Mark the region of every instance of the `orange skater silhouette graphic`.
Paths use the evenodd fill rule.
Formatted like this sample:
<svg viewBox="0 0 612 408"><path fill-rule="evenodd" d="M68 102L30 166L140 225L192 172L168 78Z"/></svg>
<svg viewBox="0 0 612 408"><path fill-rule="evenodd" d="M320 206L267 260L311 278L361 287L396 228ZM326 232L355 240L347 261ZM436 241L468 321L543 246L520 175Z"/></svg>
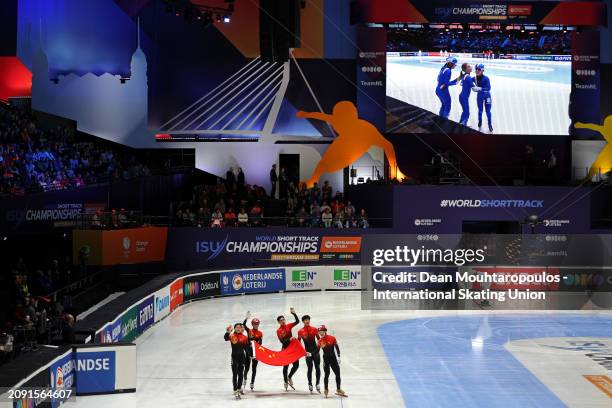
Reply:
<svg viewBox="0 0 612 408"><path fill-rule="evenodd" d="M398 167L394 147L377 129L374 125L358 117L358 113L354 104L349 101L341 101L336 104L331 115L318 112L308 112L300 111L295 115L299 118L308 118L328 122L338 135L326 151L314 171L311 177L306 183L308 187L312 187L319 179L323 173L331 173L349 166L357 160L373 146L382 147L389 162L391 170L391 177L400 180L405 177Z"/></svg>
<svg viewBox="0 0 612 408"><path fill-rule="evenodd" d="M603 136L607 143L603 148L591 166L586 178L590 179L599 172L604 174L612 170L612 114L606 117L603 125L579 122L575 123L575 128L588 129L598 132Z"/></svg>

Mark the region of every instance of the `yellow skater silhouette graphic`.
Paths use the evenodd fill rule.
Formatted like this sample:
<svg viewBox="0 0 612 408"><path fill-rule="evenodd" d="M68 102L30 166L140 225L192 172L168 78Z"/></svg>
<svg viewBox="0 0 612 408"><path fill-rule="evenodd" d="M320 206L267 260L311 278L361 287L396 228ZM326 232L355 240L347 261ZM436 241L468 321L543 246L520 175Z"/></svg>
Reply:
<svg viewBox="0 0 612 408"><path fill-rule="evenodd" d="M326 151L314 171L311 177L306 183L308 187L312 187L319 179L323 173L331 173L349 166L357 160L373 146L377 146L383 149L390 164L391 172L391 177L400 180L405 177L398 167L394 147L377 129L374 125L358 117L358 113L354 104L349 101L341 101L336 104L331 115L318 112L308 112L300 111L295 115L299 118L308 118L328 122L338 135Z"/></svg>
<svg viewBox="0 0 612 408"><path fill-rule="evenodd" d="M607 143L603 148L591 166L586 178L590 179L599 172L604 174L612 170L612 114L606 117L603 125L579 122L575 123L575 128L589 129L598 132L603 136Z"/></svg>

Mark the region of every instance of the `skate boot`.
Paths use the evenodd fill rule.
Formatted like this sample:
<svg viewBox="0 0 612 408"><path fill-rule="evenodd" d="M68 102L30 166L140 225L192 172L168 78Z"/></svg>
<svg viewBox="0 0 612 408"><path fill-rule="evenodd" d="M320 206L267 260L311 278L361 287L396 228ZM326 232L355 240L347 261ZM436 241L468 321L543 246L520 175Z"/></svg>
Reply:
<svg viewBox="0 0 612 408"><path fill-rule="evenodd" d="M288 391L288 387L289 385L286 381L284 384L285 391Z"/></svg>
<svg viewBox="0 0 612 408"><path fill-rule="evenodd" d="M254 383L252 382L251 381L250 386L251 391L253 391L254 387Z"/></svg>
<svg viewBox="0 0 612 408"><path fill-rule="evenodd" d="M482 121L479 121L478 124L478 130L481 131L482 127Z"/></svg>
<svg viewBox="0 0 612 408"><path fill-rule="evenodd" d="M294 384L291 378L289 378L288 380L288 384L294 391L295 389Z"/></svg>
<svg viewBox="0 0 612 408"><path fill-rule="evenodd" d="M245 394L243 389L240 389L239 392L240 395L244 395Z"/></svg>
<svg viewBox="0 0 612 408"><path fill-rule="evenodd" d="M492 133L493 133L493 128L491 124L489 124L489 132Z"/></svg>
<svg viewBox="0 0 612 408"><path fill-rule="evenodd" d="M336 394L337 395L343 397L347 397L348 395L341 389L337 389Z"/></svg>
<svg viewBox="0 0 612 408"><path fill-rule="evenodd" d="M318 383L316 386L316 390L320 395L321 393L320 385Z"/></svg>
<svg viewBox="0 0 612 408"><path fill-rule="evenodd" d="M324 394L325 398L327 398L329 393L329 391L326 387L324 390Z"/></svg>
<svg viewBox="0 0 612 408"><path fill-rule="evenodd" d="M309 387L308 385L310 393L314 392L313 391L313 387L312 384L309 384Z"/></svg>
<svg viewBox="0 0 612 408"><path fill-rule="evenodd" d="M240 400L241 399L240 392L239 390L235 390L234 393L234 397L235 395L236 400Z"/></svg>

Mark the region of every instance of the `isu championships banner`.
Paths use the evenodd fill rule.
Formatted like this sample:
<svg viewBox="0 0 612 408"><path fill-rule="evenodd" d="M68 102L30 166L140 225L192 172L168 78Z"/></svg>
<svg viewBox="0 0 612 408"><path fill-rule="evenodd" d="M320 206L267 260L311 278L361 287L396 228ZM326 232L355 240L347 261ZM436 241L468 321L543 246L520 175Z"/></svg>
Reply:
<svg viewBox="0 0 612 408"><path fill-rule="evenodd" d="M328 264L359 263L359 255L361 248L361 236L353 230L346 233L334 231L333 235L326 235L326 230L300 229L208 229L183 227L169 229L167 263L170 270L185 270L214 267L260 266L278 264Z"/></svg>

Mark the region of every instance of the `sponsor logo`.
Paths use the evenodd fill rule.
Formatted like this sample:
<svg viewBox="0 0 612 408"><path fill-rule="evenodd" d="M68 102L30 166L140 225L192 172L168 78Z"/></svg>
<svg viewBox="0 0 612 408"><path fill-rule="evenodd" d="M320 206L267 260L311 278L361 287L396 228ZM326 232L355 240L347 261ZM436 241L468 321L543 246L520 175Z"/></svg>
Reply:
<svg viewBox="0 0 612 408"><path fill-rule="evenodd" d="M250 270L242 271L238 273L232 272L223 272L221 280L222 284L222 294L244 293L281 290L285 290L285 276L284 269L280 268L270 268L272 269Z"/></svg>
<svg viewBox="0 0 612 408"><path fill-rule="evenodd" d="M226 247L229 236L228 234L223 241L196 241L196 253L210 254L207 259L209 261L213 260L219 256Z"/></svg>
<svg viewBox="0 0 612 408"><path fill-rule="evenodd" d="M314 281L317 275L317 272L304 269L300 269L296 270L291 270L291 287L295 289L309 289L314 288Z"/></svg>
<svg viewBox="0 0 612 408"><path fill-rule="evenodd" d="M583 90L597 90L597 85L595 84L587 84L585 85L576 83L575 86L576 89Z"/></svg>
<svg viewBox="0 0 612 408"><path fill-rule="evenodd" d="M343 237L329 237L325 236L322 238L321 251L323 253L327 252L340 253L356 253L360 252L361 248L361 244L362 238L349 236Z"/></svg>
<svg viewBox="0 0 612 408"><path fill-rule="evenodd" d="M334 275L333 273L334 280L334 284L333 282L334 287L343 288L357 287L357 280L359 279L361 272L359 271L352 271L348 269L334 269Z"/></svg>
<svg viewBox="0 0 612 408"><path fill-rule="evenodd" d="M146 324L154 319L154 308L153 304L149 304L141 310L140 309L139 316L139 320L140 326L145 326Z"/></svg>
<svg viewBox="0 0 612 408"><path fill-rule="evenodd" d="M579 69L575 70L576 75L581 76L595 76L597 75L597 71L593 69Z"/></svg>
<svg viewBox="0 0 612 408"><path fill-rule="evenodd" d="M72 388L74 379L74 362L71 357L69 358L63 358L57 362L57 367L51 369L51 387L55 389L68 389Z"/></svg>
<svg viewBox="0 0 612 408"><path fill-rule="evenodd" d="M486 17L497 16L506 16L508 13L508 8L506 4L475 4L469 7L443 7L435 8L434 12L436 16L443 18L448 18L452 16L482 16Z"/></svg>
<svg viewBox="0 0 612 408"><path fill-rule="evenodd" d="M110 370L110 360L111 359L107 358L85 359L77 359L77 371L83 372L86 371L106 371Z"/></svg>
<svg viewBox="0 0 612 408"><path fill-rule="evenodd" d="M56 372L55 388L63 388L64 384L63 377L63 372L62 367L57 367Z"/></svg>
<svg viewBox="0 0 612 408"><path fill-rule="evenodd" d="M434 219L427 218L423 218L421 219L415 219L414 221L414 225L422 227L427 226L436 226L434 225L439 224L442 222L440 218Z"/></svg>
<svg viewBox="0 0 612 408"><path fill-rule="evenodd" d="M363 66L361 69L362 72L367 73L378 73L382 72L382 67L378 66Z"/></svg>
<svg viewBox="0 0 612 408"><path fill-rule="evenodd" d="M573 59L574 59L575 62L588 62L597 61L599 60L599 56L597 55L574 55Z"/></svg>
<svg viewBox="0 0 612 408"><path fill-rule="evenodd" d="M246 253L252 254L263 253L270 253L273 260L317 260L318 256L319 236L285 236L281 235L263 236L257 236L251 241L230 241L228 236L222 241L196 241L195 252L201 254L208 254L207 261L211 261L223 254Z"/></svg>
<svg viewBox="0 0 612 408"><path fill-rule="evenodd" d="M386 55L386 53L382 51L370 52L365 52L363 51L359 53L359 58L362 58L373 59L377 57L381 57Z"/></svg>
<svg viewBox="0 0 612 408"><path fill-rule="evenodd" d="M122 338L129 338L134 331L137 330L138 325L136 316L132 317L130 317L124 322L122 322L121 328L121 332Z"/></svg>
<svg viewBox="0 0 612 408"><path fill-rule="evenodd" d="M562 220L545 220L543 221L543 225L546 227L561 227L570 223L570 220L566 219Z"/></svg>
<svg viewBox="0 0 612 408"><path fill-rule="evenodd" d="M170 296L162 296L164 297L155 298L156 311L158 312L162 312L163 311L170 306Z"/></svg>
<svg viewBox="0 0 612 408"><path fill-rule="evenodd" d="M172 311L182 303L183 303L183 280L182 278L171 284L170 289L170 311Z"/></svg>
<svg viewBox="0 0 612 408"><path fill-rule="evenodd" d="M123 249L127 251L128 250L129 250L131 245L131 241L130 241L129 237L124 237L122 241Z"/></svg>
<svg viewBox="0 0 612 408"><path fill-rule="evenodd" d="M200 292L200 288L198 282L189 282L184 284L184 296L189 297L195 296L199 294Z"/></svg>
<svg viewBox="0 0 612 408"><path fill-rule="evenodd" d="M243 279L241 275L239 274L235 274L232 278L232 286L235 291L242 289L243 285Z"/></svg>
<svg viewBox="0 0 612 408"><path fill-rule="evenodd" d="M523 16L527 16L531 15L532 11L532 6L530 5L508 5L508 15Z"/></svg>

